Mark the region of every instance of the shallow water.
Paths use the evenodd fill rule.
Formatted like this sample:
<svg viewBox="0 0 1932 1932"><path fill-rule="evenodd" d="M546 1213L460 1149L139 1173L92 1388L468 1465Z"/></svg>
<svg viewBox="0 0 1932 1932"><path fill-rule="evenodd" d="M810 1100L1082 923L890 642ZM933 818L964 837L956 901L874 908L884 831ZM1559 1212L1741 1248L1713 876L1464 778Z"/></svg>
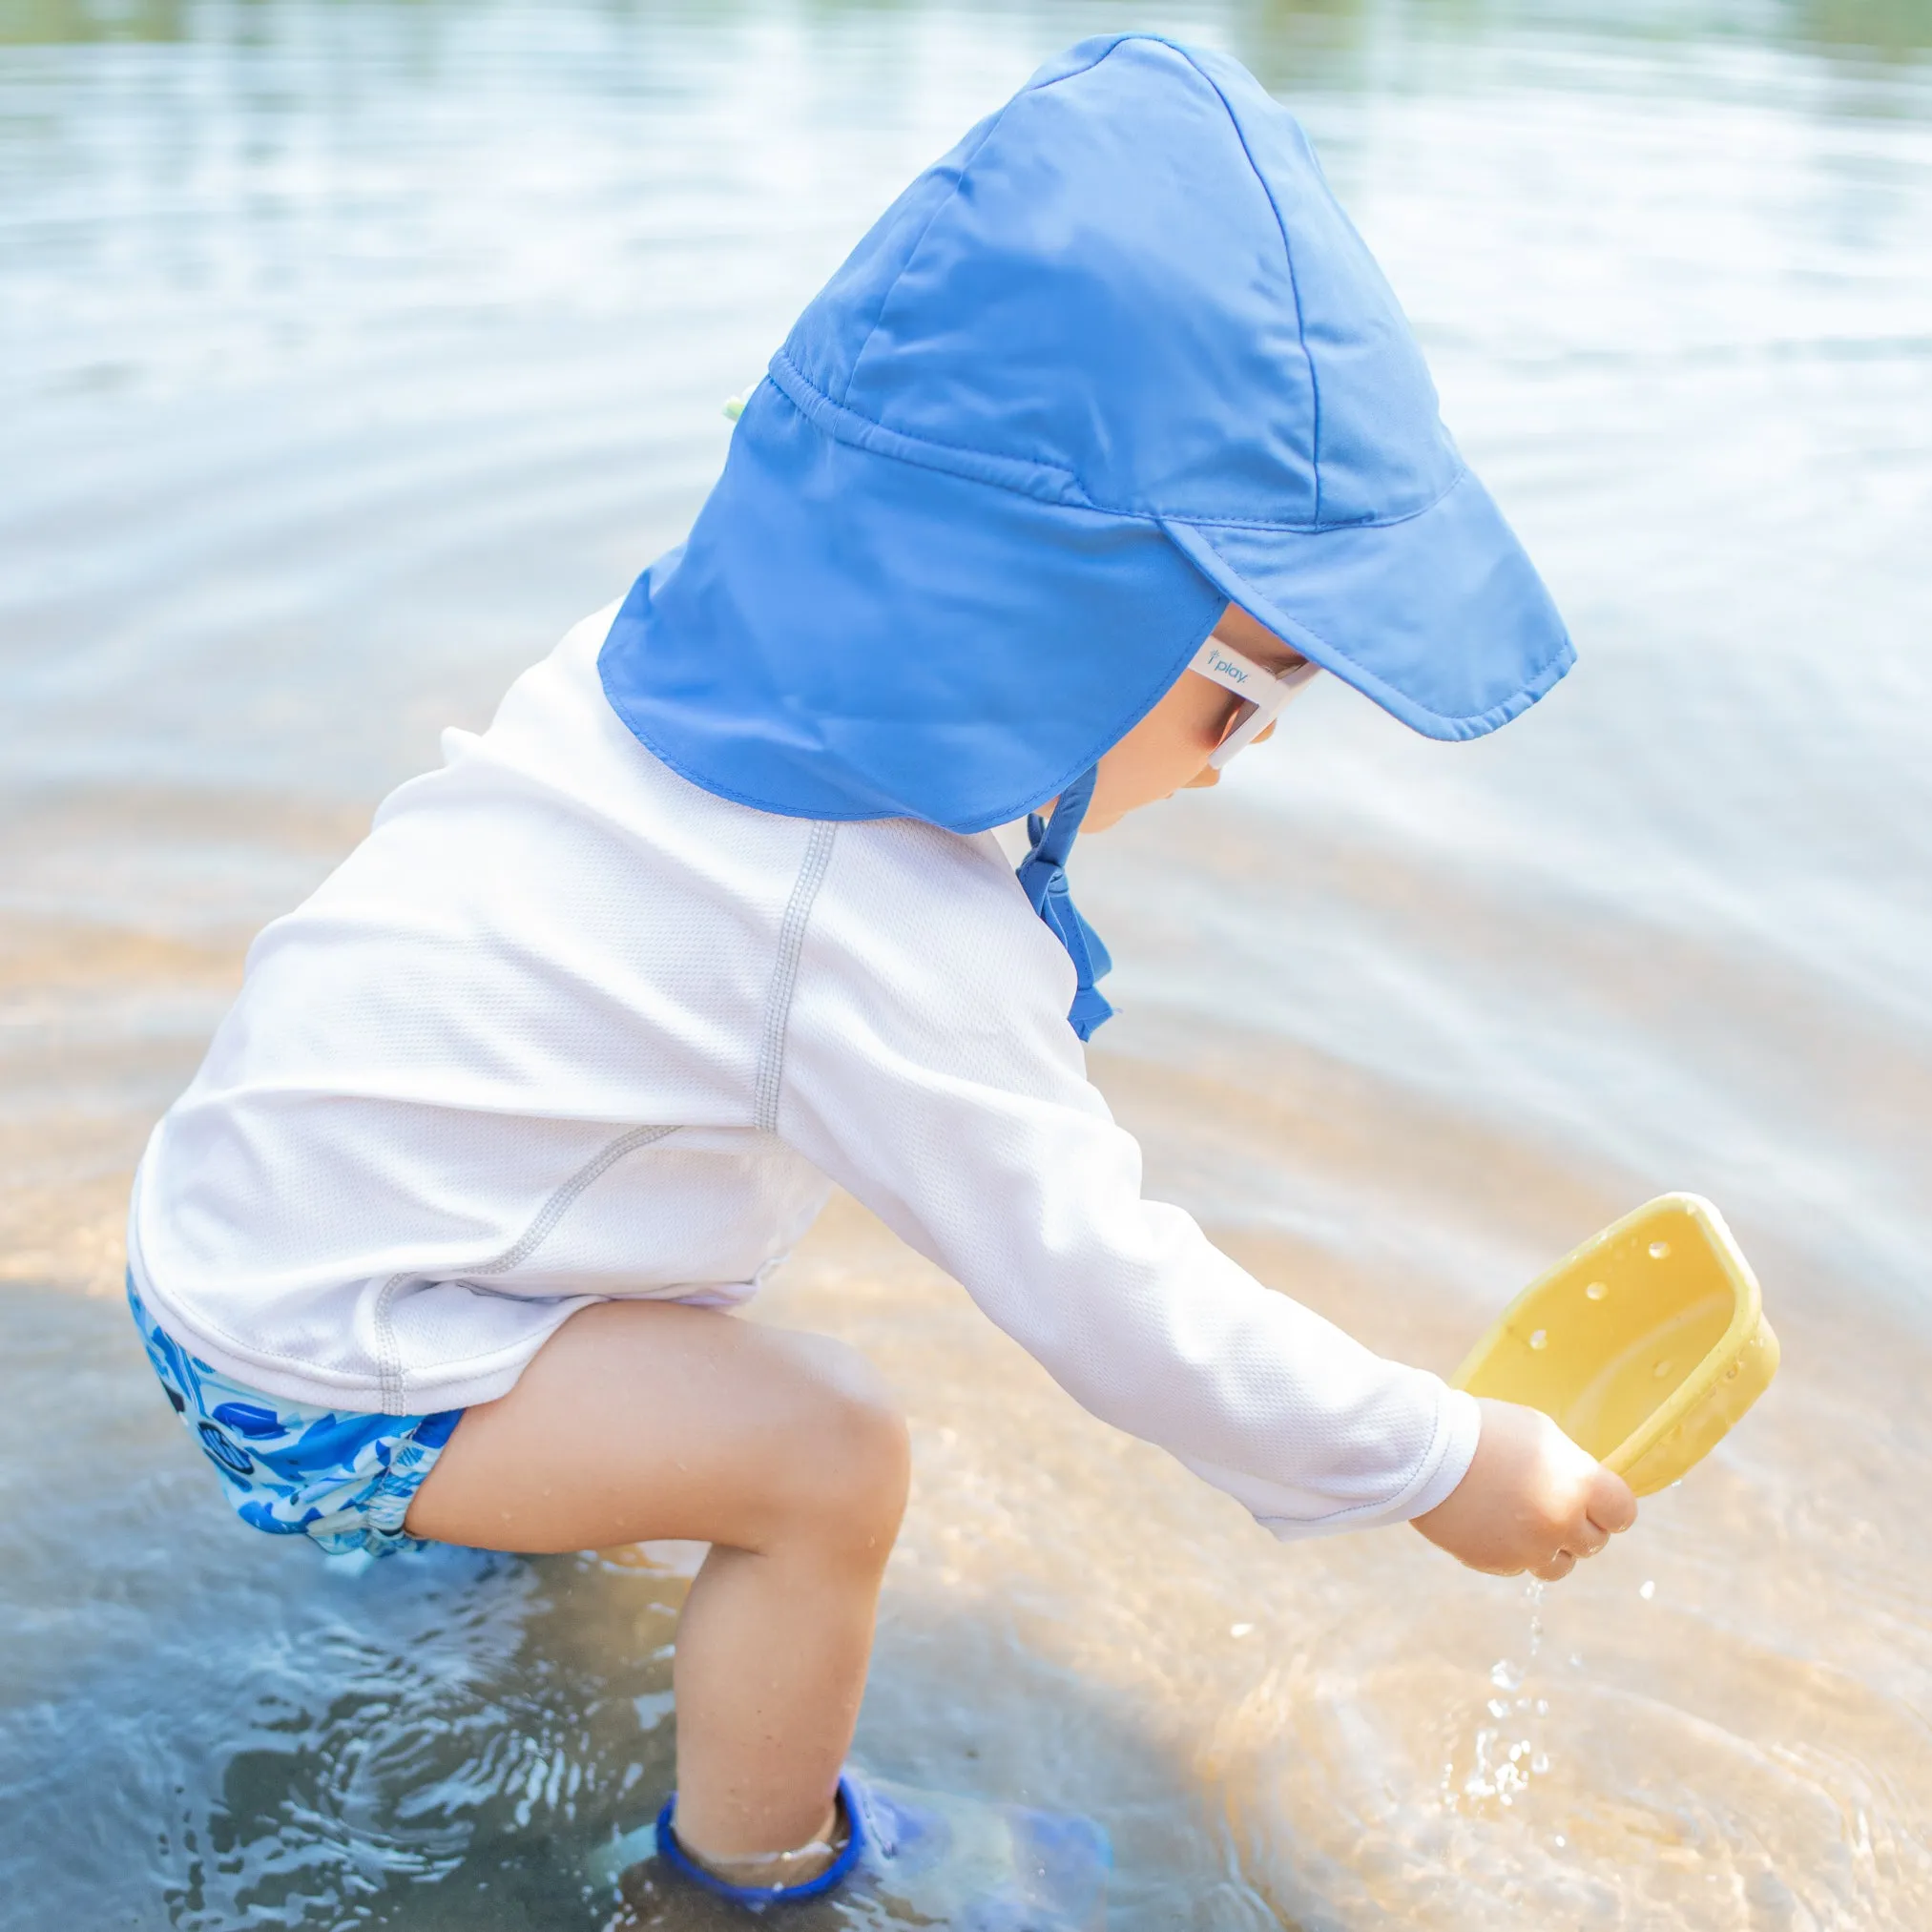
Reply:
<svg viewBox="0 0 1932 1932"><path fill-rule="evenodd" d="M1426 341L1451 424L1527 536L1579 636L1581 668L1526 720L1475 746L1424 745L1340 690L1317 690L1230 783L1082 849L1083 899L1123 963L1097 1074L1149 1150L1151 1174L1252 1266L1387 1348L1446 1368L1506 1294L1614 1213L1670 1186L1716 1197L1759 1268L1787 1364L1764 1407L1616 1550L1546 1596L1458 1572L1404 1531L1282 1550L1155 1453L1090 1423L947 1285L849 1209L834 1210L772 1296L772 1312L855 1339L894 1375L914 1415L919 1487L891 1578L862 1752L883 1773L1092 1812L1117 1841L1116 1926L1916 1928L1932 1922L1932 1567L1915 1514L1930 1474L1932 1148L1932 20L1917 6L1355 8L1173 8L1166 23L1235 47L1299 109ZM675 1575L584 1559L524 1564L445 1553L350 1574L236 1529L149 1382L114 1296L125 1181L148 1124L190 1072L254 927L315 883L447 722L481 723L507 679L680 531L723 451L719 400L753 379L788 318L897 185L1056 46L1125 17L1108 7L0 2L0 1925L599 1926L576 1861L662 1790Z"/></svg>

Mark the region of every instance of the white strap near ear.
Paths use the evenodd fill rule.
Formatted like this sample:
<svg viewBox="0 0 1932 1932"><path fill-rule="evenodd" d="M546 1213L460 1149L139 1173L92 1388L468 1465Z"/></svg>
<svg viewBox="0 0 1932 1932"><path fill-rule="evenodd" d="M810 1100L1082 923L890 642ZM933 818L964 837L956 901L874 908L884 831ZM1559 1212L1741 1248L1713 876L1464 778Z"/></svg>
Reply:
<svg viewBox="0 0 1932 1932"><path fill-rule="evenodd" d="M1188 668L1246 700L1251 708L1238 716L1235 726L1209 761L1213 768L1219 770L1273 722L1286 703L1309 681L1319 668L1311 661L1276 675L1211 634Z"/></svg>

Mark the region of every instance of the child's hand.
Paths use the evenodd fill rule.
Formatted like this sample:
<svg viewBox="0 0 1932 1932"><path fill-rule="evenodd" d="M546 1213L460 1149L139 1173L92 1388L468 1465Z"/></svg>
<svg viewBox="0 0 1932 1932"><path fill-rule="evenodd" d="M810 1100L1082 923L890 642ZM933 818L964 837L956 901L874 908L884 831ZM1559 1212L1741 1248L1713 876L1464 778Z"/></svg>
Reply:
<svg viewBox="0 0 1932 1932"><path fill-rule="evenodd" d="M1579 1447L1551 1420L1527 1406L1479 1398L1483 1418L1478 1449L1462 1482L1444 1502L1413 1521L1418 1531L1471 1568L1497 1575L1526 1571L1553 1581L1568 1574L1579 1558L1594 1554L1636 1519L1636 1502L1628 1485Z"/></svg>

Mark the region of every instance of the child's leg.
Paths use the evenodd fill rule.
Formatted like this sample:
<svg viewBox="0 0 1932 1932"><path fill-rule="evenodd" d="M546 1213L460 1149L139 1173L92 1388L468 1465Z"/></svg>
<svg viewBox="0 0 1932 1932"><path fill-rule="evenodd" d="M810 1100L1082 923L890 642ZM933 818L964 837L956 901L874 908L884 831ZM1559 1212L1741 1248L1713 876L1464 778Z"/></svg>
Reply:
<svg viewBox="0 0 1932 1932"><path fill-rule="evenodd" d="M794 1848L823 1834L862 1695L881 1577L903 1513L909 1472L905 1425L869 1363L840 1343L701 1310L650 1302L613 1302L584 1310L556 1332L507 1397L468 1411L412 1503L405 1527L414 1534L457 1544L522 1552L574 1550L663 1537L712 1543L682 1612L675 1655L679 1837L693 1852L722 1860Z"/></svg>

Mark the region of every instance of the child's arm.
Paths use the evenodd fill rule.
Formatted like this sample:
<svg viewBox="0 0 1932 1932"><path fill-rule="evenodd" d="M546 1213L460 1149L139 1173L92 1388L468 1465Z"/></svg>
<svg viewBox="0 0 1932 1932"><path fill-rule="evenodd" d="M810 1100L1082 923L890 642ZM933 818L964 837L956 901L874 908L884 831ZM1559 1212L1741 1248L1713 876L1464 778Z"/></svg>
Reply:
<svg viewBox="0 0 1932 1932"><path fill-rule="evenodd" d="M1086 1079L1083 1055L1066 1022L1072 969L990 848L904 822L841 826L805 933L785 1021L778 1089L767 1124L964 1283L984 1310L1091 1412L1166 1448L1283 1537L1404 1520L1444 1504L1470 1467L1480 1429L1477 1403L1425 1372L1381 1359L1309 1310L1261 1285L1214 1247L1181 1210L1142 1197L1140 1153Z"/></svg>
<svg viewBox="0 0 1932 1932"><path fill-rule="evenodd" d="M1636 1501L1628 1485L1584 1451L1549 1419L1525 1406L1484 1399L1479 1444L1465 1475L1446 1500L1412 1521L1422 1534L1473 1568L1498 1574L1531 1573L1551 1581L1568 1574L1579 1558L1598 1552L1612 1534L1628 1529L1636 1518Z"/></svg>

